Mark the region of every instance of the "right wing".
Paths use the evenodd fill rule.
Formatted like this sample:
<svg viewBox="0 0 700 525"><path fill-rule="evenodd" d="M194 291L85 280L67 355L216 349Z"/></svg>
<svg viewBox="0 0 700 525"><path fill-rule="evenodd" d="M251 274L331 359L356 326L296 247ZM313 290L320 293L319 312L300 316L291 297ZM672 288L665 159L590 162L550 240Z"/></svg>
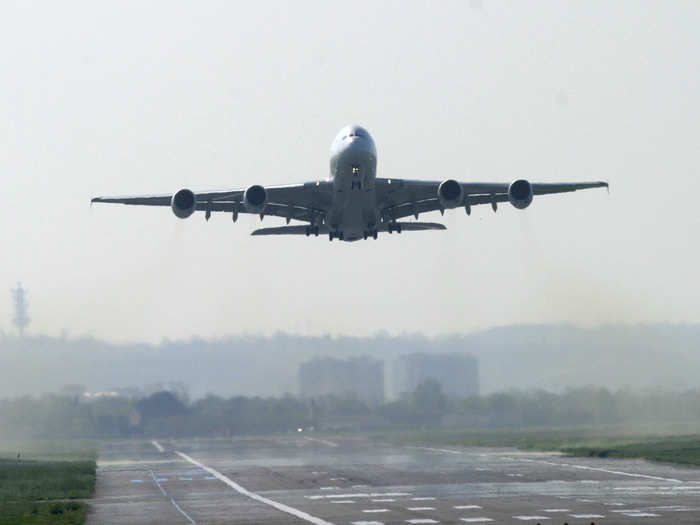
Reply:
<svg viewBox="0 0 700 525"><path fill-rule="evenodd" d="M445 211L437 196L439 186L442 181L430 181L403 179L389 179L377 178L375 184L377 195L377 202L382 220L389 221L433 211ZM508 194L509 183L460 182L464 198L462 206L466 204L470 206L488 204L495 206L499 203L509 201ZM608 183L602 181L596 182L564 183L531 183L533 196L569 192L585 189L603 187L608 187Z"/></svg>
<svg viewBox="0 0 700 525"><path fill-rule="evenodd" d="M263 212L266 215L272 215L309 222L313 222L321 215L325 215L331 206L332 196L330 184L325 181L318 181L300 184L264 187L268 198ZM244 188L238 190L194 192L197 210L213 212L227 212L260 214L258 211L249 211L243 203ZM174 194L163 194L159 195L102 197L96 197L91 200L92 203L114 203L128 205L155 206L170 206Z"/></svg>

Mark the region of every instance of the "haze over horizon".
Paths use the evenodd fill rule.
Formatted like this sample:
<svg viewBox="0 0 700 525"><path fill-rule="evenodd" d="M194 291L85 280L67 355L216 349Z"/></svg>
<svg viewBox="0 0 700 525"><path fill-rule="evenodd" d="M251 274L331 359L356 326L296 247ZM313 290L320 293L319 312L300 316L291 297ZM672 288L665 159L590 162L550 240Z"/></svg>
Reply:
<svg viewBox="0 0 700 525"><path fill-rule="evenodd" d="M431 335L471 332L500 325L565 322L579 325L700 322L698 137L700 133L699 3L593 2L570 5L559 3L449 2L436 9L427 3L268 3L239 5L231 3L122 2L112 5L78 1L58 4L26 3L3 6L0 22L0 64L6 76L0 87L0 172L3 184L0 274L7 290L20 279L29 291L31 333L87 335L118 342L275 333L357 335L416 333ZM250 238L258 218L243 217L234 225L229 215L215 213L207 224L201 212L182 222L167 209L89 205L90 196L165 193L182 189L235 188L322 179L328 176L328 148L336 131L351 121L366 126L378 145L378 177L474 181L566 181L609 180L611 189L535 198L529 209L477 207L469 218L462 209L420 217L447 224L447 232L411 232L350 244L303 238ZM0 330L12 332L9 293L0 303ZM270 216L264 226L284 224Z"/></svg>

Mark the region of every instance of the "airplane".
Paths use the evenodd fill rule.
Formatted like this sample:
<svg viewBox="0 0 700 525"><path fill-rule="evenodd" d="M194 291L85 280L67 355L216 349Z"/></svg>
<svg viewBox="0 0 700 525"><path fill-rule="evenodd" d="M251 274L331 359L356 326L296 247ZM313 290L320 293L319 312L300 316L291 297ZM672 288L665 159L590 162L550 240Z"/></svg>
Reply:
<svg viewBox="0 0 700 525"><path fill-rule="evenodd" d="M430 181L376 177L377 150L371 135L362 126L350 125L343 128L332 142L330 153L330 174L327 179L288 185L266 186L254 184L244 189L196 192L183 188L173 194L114 197L94 197L92 203L117 203L129 205L169 206L176 217L183 219L190 217L195 211L204 211L206 220L210 219L212 212L228 212L235 223L240 213L257 214L261 220L267 215L285 218L287 226L256 229L251 235L301 235L310 236L327 235L329 240L354 241L371 238L377 239L379 232L387 233L426 230L446 230L444 224L429 222L417 222L421 213L464 207L467 215L471 214L472 206L489 203L495 213L500 202L510 202L516 209L526 209L532 202L534 196L575 191L589 188L608 187L608 182L541 183L520 179L507 183L477 182L459 182L453 179ZM291 220L302 221L307 225L289 225ZM412 215L416 221L398 221Z"/></svg>

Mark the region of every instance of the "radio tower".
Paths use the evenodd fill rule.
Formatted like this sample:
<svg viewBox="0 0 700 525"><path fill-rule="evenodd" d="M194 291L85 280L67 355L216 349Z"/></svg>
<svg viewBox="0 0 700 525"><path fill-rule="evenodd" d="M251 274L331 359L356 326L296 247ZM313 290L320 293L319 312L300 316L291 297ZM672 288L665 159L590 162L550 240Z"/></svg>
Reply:
<svg viewBox="0 0 700 525"><path fill-rule="evenodd" d="M12 321L19 331L20 336L24 336L24 332L30 321L28 314L28 304L26 298L26 292L20 283L18 283L16 288L11 291L15 313Z"/></svg>

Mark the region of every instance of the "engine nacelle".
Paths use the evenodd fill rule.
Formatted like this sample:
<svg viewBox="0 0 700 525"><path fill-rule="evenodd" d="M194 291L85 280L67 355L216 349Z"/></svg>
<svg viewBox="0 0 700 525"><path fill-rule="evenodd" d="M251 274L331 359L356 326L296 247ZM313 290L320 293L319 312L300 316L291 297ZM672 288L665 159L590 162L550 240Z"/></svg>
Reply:
<svg viewBox="0 0 700 525"><path fill-rule="evenodd" d="M188 189L181 189L172 196L171 203L171 208L174 214L179 218L184 219L190 217L196 209L196 199L194 193Z"/></svg>
<svg viewBox="0 0 700 525"><path fill-rule="evenodd" d="M251 212L260 213L264 211L265 206L267 199L267 194L265 188L260 185L252 185L245 190L243 198L244 204L247 210Z"/></svg>
<svg viewBox="0 0 700 525"><path fill-rule="evenodd" d="M508 199L513 206L518 209L525 209L532 203L533 197L532 185L528 180L520 179L510 183L508 190Z"/></svg>
<svg viewBox="0 0 700 525"><path fill-rule="evenodd" d="M438 188L438 198L442 206L448 209L458 207L462 202L464 196L462 186L456 181L452 179L448 179L441 183Z"/></svg>

